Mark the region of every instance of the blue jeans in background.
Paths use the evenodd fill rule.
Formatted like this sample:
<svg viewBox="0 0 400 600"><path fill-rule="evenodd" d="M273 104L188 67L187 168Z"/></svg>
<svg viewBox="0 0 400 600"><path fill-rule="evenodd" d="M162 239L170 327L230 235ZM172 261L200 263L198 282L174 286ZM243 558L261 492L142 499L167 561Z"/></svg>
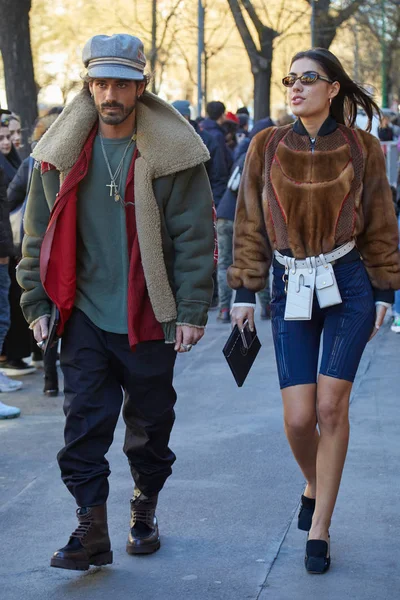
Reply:
<svg viewBox="0 0 400 600"><path fill-rule="evenodd" d="M4 341L10 326L10 310L9 297L10 279L8 270L10 266L7 264L0 264L0 348L2 348Z"/></svg>

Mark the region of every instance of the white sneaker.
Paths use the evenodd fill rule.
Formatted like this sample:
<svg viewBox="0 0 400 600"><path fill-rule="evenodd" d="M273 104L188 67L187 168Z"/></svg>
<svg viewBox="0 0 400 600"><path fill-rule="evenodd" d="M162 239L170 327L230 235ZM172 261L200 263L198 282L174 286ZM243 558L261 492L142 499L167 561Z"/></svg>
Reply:
<svg viewBox="0 0 400 600"><path fill-rule="evenodd" d="M393 331L395 333L400 333L400 316L396 316L394 319L393 323L391 326L391 331Z"/></svg>
<svg viewBox="0 0 400 600"><path fill-rule="evenodd" d="M18 390L22 388L23 384L22 382L14 380L9 379L7 376L0 372L0 392L13 392Z"/></svg>
<svg viewBox="0 0 400 600"><path fill-rule="evenodd" d="M6 419L15 418L20 416L20 409L10 406L4 404L4 403L0 402L0 419Z"/></svg>

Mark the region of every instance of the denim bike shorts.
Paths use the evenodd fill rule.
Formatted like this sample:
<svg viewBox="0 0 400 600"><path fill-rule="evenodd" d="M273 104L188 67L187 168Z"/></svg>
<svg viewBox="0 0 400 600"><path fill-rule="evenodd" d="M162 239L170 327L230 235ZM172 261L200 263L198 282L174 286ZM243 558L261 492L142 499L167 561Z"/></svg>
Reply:
<svg viewBox="0 0 400 600"><path fill-rule="evenodd" d="M283 281L284 269L274 263L274 273L271 309L272 315L272 328L279 379L281 389L296 385L316 383L321 340L322 335L322 354L319 372L324 375L353 382L364 350L373 329L375 321L375 305L372 287L364 265L360 258L351 262L335 264L334 270L342 299L341 304L321 309L314 295L312 318L308 321L284 321L284 315L286 302L285 285Z"/></svg>

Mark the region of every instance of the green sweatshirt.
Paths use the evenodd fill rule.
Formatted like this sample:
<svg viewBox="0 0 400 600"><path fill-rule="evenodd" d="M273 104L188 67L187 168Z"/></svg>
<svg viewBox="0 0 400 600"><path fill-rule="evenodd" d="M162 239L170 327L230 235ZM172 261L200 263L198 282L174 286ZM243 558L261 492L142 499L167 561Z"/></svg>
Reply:
<svg viewBox="0 0 400 600"><path fill-rule="evenodd" d="M84 312L97 327L108 332L123 334L128 333L127 312L127 299L129 260L128 255L125 208L121 202L115 202L114 195L110 196L110 177L101 146L100 136L97 135L94 142L92 157L87 175L79 186L77 208L77 288L75 306ZM113 173L115 173L129 141L130 137L118 139L103 139L106 153ZM133 143L125 156L120 189L124 197L127 177L135 147Z"/></svg>

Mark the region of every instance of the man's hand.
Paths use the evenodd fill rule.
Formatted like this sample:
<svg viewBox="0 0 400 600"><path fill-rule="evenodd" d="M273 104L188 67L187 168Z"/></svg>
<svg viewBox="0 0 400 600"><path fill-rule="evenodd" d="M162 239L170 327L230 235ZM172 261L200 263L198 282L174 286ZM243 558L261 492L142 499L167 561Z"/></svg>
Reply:
<svg viewBox="0 0 400 600"><path fill-rule="evenodd" d="M242 332L245 321L248 320L250 331L254 331L254 317L255 309L252 307L242 306L232 307L231 314L231 320L233 327L236 323L240 331Z"/></svg>
<svg viewBox="0 0 400 600"><path fill-rule="evenodd" d="M39 320L34 326L33 331L36 342L39 343L47 339L48 335L49 319L50 321L49 317L43 317L39 319Z"/></svg>
<svg viewBox="0 0 400 600"><path fill-rule="evenodd" d="M376 316L375 325L371 335L369 339L369 341L376 335L379 329L383 323L387 311L387 307L383 305L377 303L376 308Z"/></svg>
<svg viewBox="0 0 400 600"><path fill-rule="evenodd" d="M182 346L189 346L189 348L197 344L199 340L203 337L204 333L204 328L199 328L181 325L176 326L176 338L175 351L181 353L189 351Z"/></svg>

